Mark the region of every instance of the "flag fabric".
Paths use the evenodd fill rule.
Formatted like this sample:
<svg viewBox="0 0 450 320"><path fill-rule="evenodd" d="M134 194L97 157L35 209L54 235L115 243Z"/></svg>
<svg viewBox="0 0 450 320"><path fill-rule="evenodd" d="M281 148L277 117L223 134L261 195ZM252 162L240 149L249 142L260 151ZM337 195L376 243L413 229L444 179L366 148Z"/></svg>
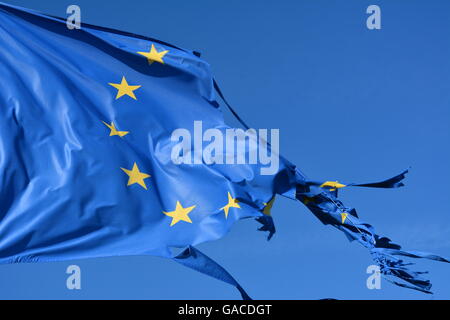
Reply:
<svg viewBox="0 0 450 320"><path fill-rule="evenodd" d="M288 160L282 158L278 171L272 175L260 175L260 164L176 164L170 159L174 143L170 134L181 127L194 132L195 121L202 121L203 129L215 129L221 132L231 128L225 124L215 93L219 95L236 116L242 121L228 103L213 78L208 64L196 53L152 38L85 24L79 29L67 29L65 20L10 5L0 4L0 69L4 80L0 93L0 263L13 263L66 260L109 256L150 255L165 257L226 282L236 287L245 299L250 298L232 276L215 262L195 248L196 244L222 238L237 220L252 217L262 224L260 230L269 232L269 238L273 236L275 229L270 209L277 194L299 200L324 223L338 228L351 240L355 240L367 247L384 275L392 278L392 283L426 292L430 291L431 284L396 256L449 261L436 255L403 250L387 238L377 235L372 226L360 220L355 209L345 206L337 197L337 190L350 186L392 188L401 186L406 172L383 182L360 184L310 180ZM171 248L186 248L180 255L174 255Z"/></svg>
<svg viewBox="0 0 450 320"><path fill-rule="evenodd" d="M391 242L389 238L378 235L370 224L360 220L355 209L345 205L337 198L336 191L318 187L315 183L311 186L306 180L304 184L298 184L297 191L297 199L304 203L313 214L326 225L331 225L342 231L350 241L357 241L369 250L375 263L380 267L380 272L389 281L397 285L431 294L431 284L429 280L424 279L421 275L427 272L411 271L408 267L412 263L406 263L401 259L395 256L400 256L416 258L423 258L450 263L448 259L428 253L402 250L400 245ZM396 177L389 179L390 183L371 183L366 185L378 187L383 184L386 187L393 187L401 185L400 181L404 178L407 171L406 171ZM333 188L337 188L335 184Z"/></svg>

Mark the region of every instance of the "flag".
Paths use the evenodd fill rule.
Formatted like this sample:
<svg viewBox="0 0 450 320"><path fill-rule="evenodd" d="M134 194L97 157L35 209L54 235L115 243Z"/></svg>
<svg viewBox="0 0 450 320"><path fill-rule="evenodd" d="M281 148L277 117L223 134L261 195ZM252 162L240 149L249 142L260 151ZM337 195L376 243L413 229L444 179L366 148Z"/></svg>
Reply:
<svg viewBox="0 0 450 320"><path fill-rule="evenodd" d="M294 165L282 157L275 174L261 175L262 165L257 163L233 165L222 163L209 164L199 158L205 147L194 138L194 150L185 154L192 162L177 163L173 161L174 140L173 133L180 129L184 132L213 129L220 133L236 130L225 124L216 96L216 92L247 129L245 124L226 100L213 78L209 66L197 53L151 38L86 24L80 29L67 29L65 20L10 5L0 4L0 69L4 80L0 93L0 263L16 263L67 260L111 256L150 255L168 258L235 286L246 300L250 298L236 280L222 267L196 249L195 245L223 237L237 220L253 218L262 224L260 230L268 232L269 240L276 230L270 209L277 194L300 200L324 223L332 225L344 232L350 240L356 240L367 247L384 274L394 278L393 283L428 292L431 285L394 256L417 257L449 262L440 256L401 250L400 246L376 234L372 226L359 220L356 210L346 206L337 199L337 190L347 187L399 187L405 173L383 182L360 184L310 180ZM176 256L172 248L186 248Z"/></svg>
<svg viewBox="0 0 450 320"><path fill-rule="evenodd" d="M402 260L398 256L417 258L422 258L449 263L449 260L440 256L422 252L412 251L404 251L401 246L393 242L388 238L377 234L373 226L361 220L358 216L356 209L347 206L337 198L337 189L349 186L357 186L381 188L390 188L403 186L402 181L409 170L405 170L404 172L386 181L362 184L351 183L347 185L342 183L326 181L321 183L313 182L305 180L298 184L296 197L323 223L327 225L331 225L340 230L345 234L350 241L357 241L368 249L374 261L380 268L380 273L390 282L399 286L416 290L426 293L431 293L431 282L421 276L427 272L417 271L413 271L408 268L413 263L407 263Z"/></svg>

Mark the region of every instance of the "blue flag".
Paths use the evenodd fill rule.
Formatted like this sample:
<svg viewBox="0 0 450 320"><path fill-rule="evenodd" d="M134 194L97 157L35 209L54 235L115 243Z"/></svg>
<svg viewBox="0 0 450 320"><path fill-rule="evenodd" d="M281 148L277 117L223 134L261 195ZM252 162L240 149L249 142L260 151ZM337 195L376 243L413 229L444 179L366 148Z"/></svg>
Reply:
<svg viewBox="0 0 450 320"><path fill-rule="evenodd" d="M232 276L216 263L193 247L197 244L221 238L239 219L254 218L262 224L260 230L269 232L269 239L276 231L269 211L277 194L300 200L324 223L333 225L344 232L350 240L356 240L368 248L384 274L394 278L393 283L428 292L431 285L416 272L409 271L404 263L394 256L420 257L449 262L443 258L429 254L405 251L385 237L378 236L370 225L359 220L356 210L346 206L337 199L337 190L348 186L393 188L400 186L405 173L383 182L360 184L310 180L286 159L282 158L274 173L267 175L261 174L264 166L259 163L230 165L225 161L212 164L201 157L206 148L195 134L211 128L221 134L235 129L226 126L215 95L216 91L236 116L213 79L208 64L196 53L151 38L84 24L81 29L68 30L65 20L40 14L26 9L0 4L0 71L4 80L0 92L0 263L52 261L110 256L137 255L153 255L167 258L236 286L244 298L250 298ZM173 132L193 133L193 151L175 148L180 142L173 139ZM173 162L174 150L183 155L184 163ZM171 248L187 248L180 254L174 257ZM251 151L248 145L245 150L247 157Z"/></svg>

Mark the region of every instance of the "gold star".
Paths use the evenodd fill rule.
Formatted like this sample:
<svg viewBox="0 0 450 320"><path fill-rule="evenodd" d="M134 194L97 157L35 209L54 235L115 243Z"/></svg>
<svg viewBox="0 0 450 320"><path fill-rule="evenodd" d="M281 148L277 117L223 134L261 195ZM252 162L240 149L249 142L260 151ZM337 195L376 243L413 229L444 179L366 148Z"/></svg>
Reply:
<svg viewBox="0 0 450 320"><path fill-rule="evenodd" d="M271 215L271 211L273 204L275 200L275 196L268 202L270 203L264 203L265 207L264 206L263 212L265 215L269 215L269 216Z"/></svg>
<svg viewBox="0 0 450 320"><path fill-rule="evenodd" d="M238 203L239 201L231 196L230 192L228 192L228 204L221 208L220 210L224 210L226 219L228 217L229 209L232 207L236 208L240 208L239 204Z"/></svg>
<svg viewBox="0 0 450 320"><path fill-rule="evenodd" d="M158 52L155 47L153 43L149 52L136 52L146 57L148 61L149 64L151 64L156 61L162 64L164 64L164 62L162 58L170 51L167 50Z"/></svg>
<svg viewBox="0 0 450 320"><path fill-rule="evenodd" d="M112 83L107 83L110 85L117 89L118 89L117 95L116 96L116 100L125 95L127 95L136 100L137 100L135 95L133 91L136 90L142 86L138 85L129 85L127 82L126 78L123 76L120 84Z"/></svg>
<svg viewBox="0 0 450 320"><path fill-rule="evenodd" d="M122 137L128 134L130 132L126 131L118 131L115 126L113 122L111 122L110 126L109 124L103 121L102 121L110 130L110 136L112 136L119 135L117 136Z"/></svg>
<svg viewBox="0 0 450 320"><path fill-rule="evenodd" d="M145 173L140 172L138 167L136 163L134 163L132 170L124 169L126 168L121 168L129 177L128 183L127 186L128 186L132 185L136 183L143 187L143 188L147 190L146 183L145 185L144 179L145 179L152 176Z"/></svg>
<svg viewBox="0 0 450 320"><path fill-rule="evenodd" d="M196 206L195 205L190 207L184 208L182 206L179 201L177 201L175 210L171 212L165 212L163 211L164 214L170 217L172 217L172 220L170 225L171 227L180 221L184 221L189 223L193 223L192 222L188 215Z"/></svg>
<svg viewBox="0 0 450 320"><path fill-rule="evenodd" d="M342 184L337 181L336 182L332 181L326 181L320 186L321 188L326 187L330 187L330 191L333 191L339 188L342 188L347 186L343 184Z"/></svg>

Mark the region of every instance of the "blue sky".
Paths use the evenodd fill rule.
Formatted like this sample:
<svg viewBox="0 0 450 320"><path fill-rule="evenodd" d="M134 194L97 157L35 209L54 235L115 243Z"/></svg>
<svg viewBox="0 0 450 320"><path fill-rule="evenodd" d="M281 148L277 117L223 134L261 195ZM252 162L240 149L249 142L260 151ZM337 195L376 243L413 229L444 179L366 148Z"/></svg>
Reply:
<svg viewBox="0 0 450 320"><path fill-rule="evenodd" d="M82 0L72 1L11 1L6 2L64 17L67 5L78 4L82 11L82 21L141 34L202 52L202 57L209 62L228 99L253 128L280 128L281 153L311 178L363 182L391 177L411 165L405 188L391 190L355 189L343 190L340 194L345 203L357 208L361 218L374 225L378 233L389 237L404 247L450 256L450 209L448 184L450 180L450 42L447 37L450 26L450 2L417 0L373 1L354 0L264 1L179 1L171 0L159 1L131 0L124 2ZM418 260L417 269L430 270L434 296L396 287L382 280L382 290L367 290L365 269L373 263L367 250L355 243L349 243L342 233L331 227L322 225L306 208L292 200L278 198L272 210L278 231L271 241L267 242L264 234L255 231L259 224L253 221L242 221L223 239L198 246L201 250L223 265L237 278L252 297L258 299L314 299L330 297L340 299L450 299L450 264ZM0 266L0 298L113 299L235 299L240 298L234 288L166 260L152 257L116 257L68 262ZM82 272L82 290L67 291L65 268L71 264L80 265ZM366 29L366 8L372 4L380 5L382 13L382 30ZM228 123L237 125L230 115L226 114Z"/></svg>

